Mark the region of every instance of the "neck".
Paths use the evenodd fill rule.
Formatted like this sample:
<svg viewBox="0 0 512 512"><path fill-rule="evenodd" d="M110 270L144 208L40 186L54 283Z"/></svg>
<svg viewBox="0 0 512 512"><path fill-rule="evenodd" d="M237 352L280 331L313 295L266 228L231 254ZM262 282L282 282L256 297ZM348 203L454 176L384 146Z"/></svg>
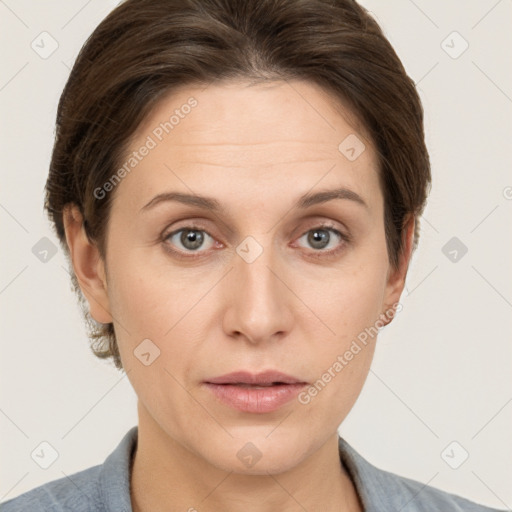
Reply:
<svg viewBox="0 0 512 512"><path fill-rule="evenodd" d="M139 414L138 441L131 474L131 497L133 512L187 511L192 512L212 512L216 511L233 512L241 510L248 512L269 512L277 510L285 512L302 512L306 510L321 510L325 512L363 512L362 507L352 482L339 458L337 433L333 434L319 450L291 470L277 474L249 475L222 470L192 452L165 432L151 419Z"/></svg>

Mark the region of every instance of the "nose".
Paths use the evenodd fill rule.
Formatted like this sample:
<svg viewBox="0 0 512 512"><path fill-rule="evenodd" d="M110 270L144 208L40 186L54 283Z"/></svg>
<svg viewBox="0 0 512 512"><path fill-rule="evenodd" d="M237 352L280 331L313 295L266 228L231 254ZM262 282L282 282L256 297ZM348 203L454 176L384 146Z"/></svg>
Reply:
<svg viewBox="0 0 512 512"><path fill-rule="evenodd" d="M233 337L243 339L252 344L259 344L264 342L275 341L290 332L293 322L292 301L295 297L289 287L290 273L286 271L286 265L284 260L279 258L279 254L253 237L249 237L237 247L237 253L233 259L234 267L226 278L226 298L228 306L224 316L224 328L226 333Z"/></svg>

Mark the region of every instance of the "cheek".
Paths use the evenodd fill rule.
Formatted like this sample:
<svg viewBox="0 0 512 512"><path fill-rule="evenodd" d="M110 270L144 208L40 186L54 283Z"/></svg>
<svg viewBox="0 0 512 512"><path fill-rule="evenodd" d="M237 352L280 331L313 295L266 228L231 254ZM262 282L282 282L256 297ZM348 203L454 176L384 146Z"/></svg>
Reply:
<svg viewBox="0 0 512 512"><path fill-rule="evenodd" d="M112 262L110 271L112 284L109 290L109 298L112 312L116 319L125 326L127 331L147 336L151 334L160 336L171 327L183 293L184 284L180 281L178 272L170 267L162 268L147 258L158 249L137 249L131 248L123 251L119 243L111 253ZM172 302L174 307L169 307Z"/></svg>
<svg viewBox="0 0 512 512"><path fill-rule="evenodd" d="M314 347L309 347L310 351L309 365L314 367L314 380L299 398L299 402L304 405L312 424L322 417L324 424L336 428L353 407L365 383L373 357L378 333L375 324L381 311L382 286L378 273L369 272L366 266L366 272L354 274L350 280L345 276L343 284L331 290L329 294L322 297L322 304L318 306L318 317L325 319L326 329L316 322L317 330L312 329L310 323L309 328L310 338L314 340ZM319 336L319 332L326 333Z"/></svg>
<svg viewBox="0 0 512 512"><path fill-rule="evenodd" d="M179 268L161 261L157 263L148 261L148 251L140 250L133 250L117 257L112 253L114 264L110 273L112 284L109 289L109 298L112 312L116 324L116 334L120 351L129 368L132 361L137 362L134 358L133 352L144 339L152 340L160 351L158 362L166 362L166 368L171 362L174 367L179 360L181 367L187 368L188 354L193 354L201 338L200 333L206 329L205 324L208 318L204 307L213 307L206 296L216 281L203 272L193 276Z"/></svg>
<svg viewBox="0 0 512 512"><path fill-rule="evenodd" d="M316 291L316 306L319 312L335 333L336 337L342 342L348 338L353 338L362 330L374 324L382 312L386 283L387 266L382 264L380 260L366 259L361 257L356 265L341 271L333 273L328 286L323 287L323 292L319 287Z"/></svg>
<svg viewBox="0 0 512 512"><path fill-rule="evenodd" d="M386 283L387 261L385 256L369 252L367 257L359 253L358 264L332 274L328 284L321 288L318 280L316 285L310 282L308 294L311 299L316 317L322 319L324 324L319 326L318 318L314 322L308 319L303 321L310 325L304 327L315 340L315 353L317 378L334 383L328 386L331 391L324 394L326 398L337 390L345 389L339 396L348 401L358 394L366 378L373 355L378 332L380 314L383 312L383 300ZM315 330L316 334L312 330L313 322L321 331Z"/></svg>

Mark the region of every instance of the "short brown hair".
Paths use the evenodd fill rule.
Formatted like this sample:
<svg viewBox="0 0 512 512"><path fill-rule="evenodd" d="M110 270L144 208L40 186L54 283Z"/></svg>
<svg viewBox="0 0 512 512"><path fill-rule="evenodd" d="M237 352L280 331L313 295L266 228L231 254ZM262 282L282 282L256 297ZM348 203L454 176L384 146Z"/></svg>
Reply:
<svg viewBox="0 0 512 512"><path fill-rule="evenodd" d="M411 215L416 219L413 248L417 246L419 234L418 217L422 214L431 185L430 162L424 139L423 108L414 84L391 45L370 13L354 0L126 0L119 5L99 24L80 51L61 96L57 112L55 141L46 186L45 207L65 253L69 257L63 222L63 208L70 203L77 205L83 217L85 231L105 262L106 230L113 193L99 200L93 192L113 175L135 131L159 99L176 88L189 84L207 84L215 81L245 79L257 82L293 79L307 80L320 86L355 112L377 150L380 183L384 198L384 216L386 240L390 263L396 269L403 246L403 227ZM90 330L91 348L98 357L110 357L117 368L122 369L113 324L96 324L90 316L71 266L72 282Z"/></svg>

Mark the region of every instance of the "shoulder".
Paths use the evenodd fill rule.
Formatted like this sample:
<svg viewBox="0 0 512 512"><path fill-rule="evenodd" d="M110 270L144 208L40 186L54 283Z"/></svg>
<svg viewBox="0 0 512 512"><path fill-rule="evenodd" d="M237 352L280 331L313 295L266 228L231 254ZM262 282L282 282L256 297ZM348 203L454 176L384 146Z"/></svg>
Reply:
<svg viewBox="0 0 512 512"><path fill-rule="evenodd" d="M392 503L394 507L396 501L399 505L399 510L406 512L430 512L433 510L441 510L444 512L498 512L497 509L491 508L477 503L455 494L447 492L417 481L386 471L375 468L375 471L379 473L382 486L379 488L380 492L380 500L383 504ZM391 500L383 492L395 494Z"/></svg>
<svg viewBox="0 0 512 512"><path fill-rule="evenodd" d="M70 475L51 481L24 493L17 497L2 503L0 507L1 512L43 511L48 512L74 511L79 512L102 510L101 506L100 491L98 483L102 465L98 465Z"/></svg>
<svg viewBox="0 0 512 512"><path fill-rule="evenodd" d="M130 475L132 458L137 446L138 427L134 426L128 431L118 445L108 456L103 463L46 483L0 504L0 512L105 512L109 511L122 512L131 512L130 487Z"/></svg>
<svg viewBox="0 0 512 512"><path fill-rule="evenodd" d="M367 512L377 511L382 512L388 511L415 512L430 512L434 510L441 510L445 512L501 512L497 509L481 505L455 494L444 491L412 479L395 474L375 467L365 459L343 439L339 437L340 458L350 474Z"/></svg>

